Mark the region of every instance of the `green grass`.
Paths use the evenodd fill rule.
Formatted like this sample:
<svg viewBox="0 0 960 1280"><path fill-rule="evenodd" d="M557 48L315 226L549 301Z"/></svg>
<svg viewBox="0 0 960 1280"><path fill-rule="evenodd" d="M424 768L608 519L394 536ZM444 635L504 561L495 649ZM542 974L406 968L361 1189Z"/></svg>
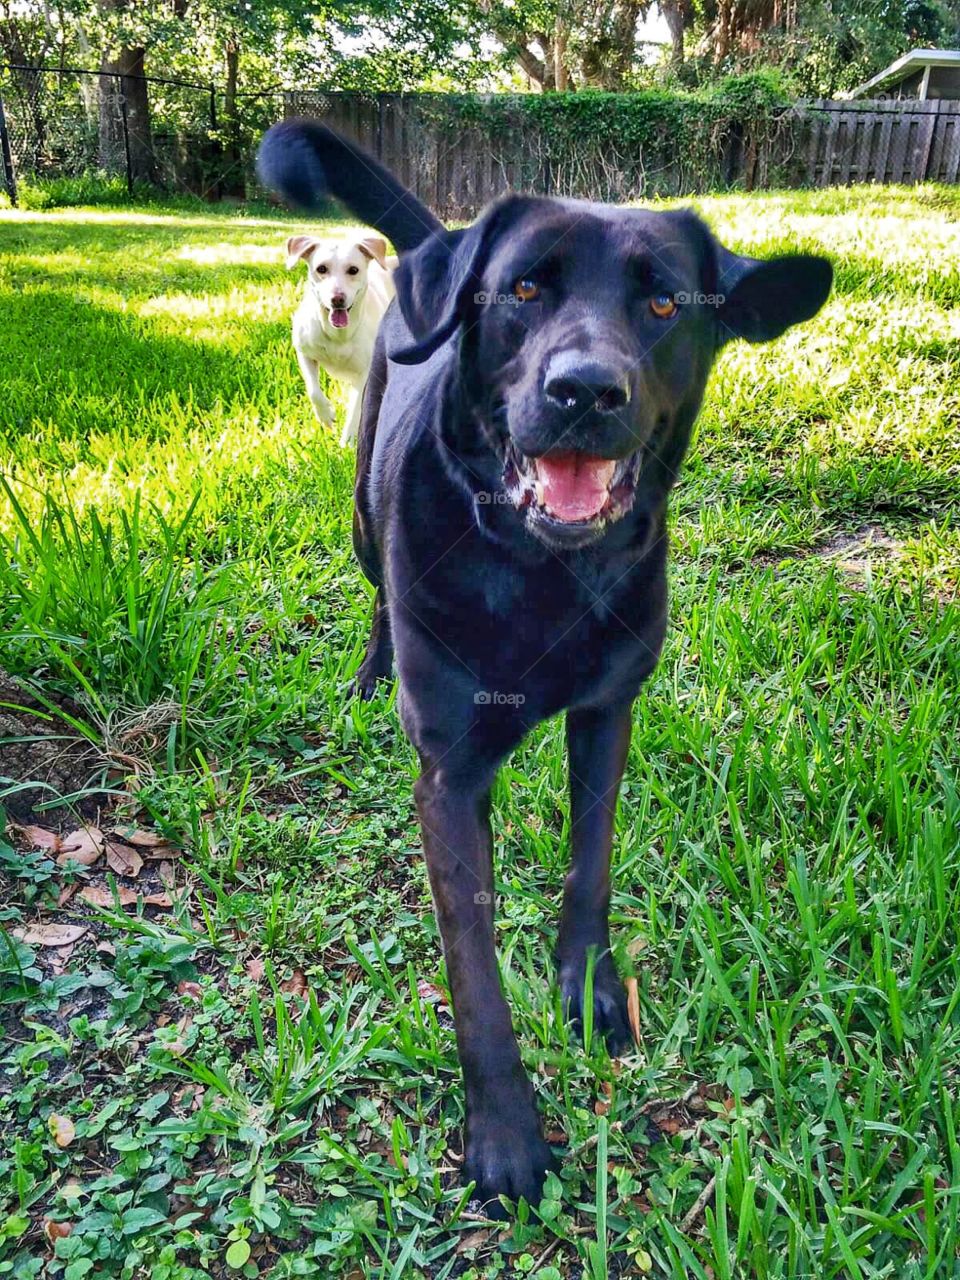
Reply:
<svg viewBox="0 0 960 1280"><path fill-rule="evenodd" d="M410 800L415 764L388 695L365 707L349 700L371 604L349 547L352 457L312 421L287 336L299 282L281 267L288 221L146 209L0 214L0 538L0 667L49 699L71 697L71 727L89 743L88 787L105 777L118 805L182 842L192 898L171 910L55 906L65 875L45 854L0 841L0 1066L0 1276L201 1277L619 1276L778 1280L803 1276L935 1280L960 1275L960 1151L956 1118L960 1032L957 580L960 575L960 197L954 190L875 189L709 198L697 202L724 239L739 250L826 249L837 264L837 291L819 318L769 348L731 347L719 363L673 510L672 627L663 660L640 699L617 831L613 917L620 970L638 978L643 1043L618 1065L572 1041L560 1020L550 963L568 837L561 725L545 725L514 757L496 787L498 930L503 976L547 1128L569 1151L541 1206L505 1228L478 1224L454 1175L462 1106L439 948ZM62 972L8 931L39 918L93 923ZM63 1149L50 1136L49 1115L70 1116L77 1136ZM52 1249L41 1230L51 1217L73 1227ZM1 782L11 806L29 778Z"/></svg>

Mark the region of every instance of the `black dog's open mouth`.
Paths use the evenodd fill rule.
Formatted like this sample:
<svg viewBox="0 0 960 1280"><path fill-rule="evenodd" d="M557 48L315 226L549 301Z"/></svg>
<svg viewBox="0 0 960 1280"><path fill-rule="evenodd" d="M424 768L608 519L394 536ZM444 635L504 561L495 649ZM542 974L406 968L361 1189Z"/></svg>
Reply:
<svg viewBox="0 0 960 1280"><path fill-rule="evenodd" d="M539 521L584 530L600 530L606 524L621 518L632 506L642 458L642 449L621 460L605 459L574 450L557 451L535 458L522 455L510 441L507 446L503 476L503 483L514 505Z"/></svg>

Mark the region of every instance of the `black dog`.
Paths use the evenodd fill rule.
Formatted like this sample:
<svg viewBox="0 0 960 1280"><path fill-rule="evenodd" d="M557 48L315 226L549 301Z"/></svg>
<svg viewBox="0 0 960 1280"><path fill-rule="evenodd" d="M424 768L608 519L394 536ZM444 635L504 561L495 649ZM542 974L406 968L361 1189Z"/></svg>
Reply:
<svg viewBox="0 0 960 1280"><path fill-rule="evenodd" d="M364 696L398 664L401 720L423 763L414 792L452 992L466 1097L465 1172L483 1199L504 1195L536 1202L551 1161L500 986L494 943L490 790L499 764L535 724L565 709L570 766L572 865L565 885L557 954L562 1000L575 1020L581 1018L588 953L594 948L593 1018L615 1055L631 1043L624 989L611 960L608 928L609 864L615 805L630 738L632 701L658 659L667 618L665 510L717 350L730 338L766 341L815 314L828 296L833 272L827 260L803 254L763 262L731 254L691 212L650 212L570 200L505 196L465 230L449 232L374 160L315 122L292 120L269 131L259 158L264 181L297 203L312 207L329 191L394 242L401 254L395 303L384 317L366 393L358 449L354 541L360 563L377 590L372 636L357 682Z"/></svg>

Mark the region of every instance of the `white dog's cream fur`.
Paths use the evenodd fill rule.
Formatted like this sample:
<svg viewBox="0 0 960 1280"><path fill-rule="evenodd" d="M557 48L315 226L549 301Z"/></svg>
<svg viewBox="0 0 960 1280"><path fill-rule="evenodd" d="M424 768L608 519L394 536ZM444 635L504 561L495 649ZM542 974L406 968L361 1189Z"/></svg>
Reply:
<svg viewBox="0 0 960 1280"><path fill-rule="evenodd" d="M351 387L341 445L357 439L362 393L369 370L376 333L383 314L394 294L391 271L397 259L386 257L386 241L374 235L336 241L297 235L287 240L287 267L292 270L302 259L308 265L303 297L293 319L293 342L306 389L319 422L333 424L334 411L318 382L318 366Z"/></svg>

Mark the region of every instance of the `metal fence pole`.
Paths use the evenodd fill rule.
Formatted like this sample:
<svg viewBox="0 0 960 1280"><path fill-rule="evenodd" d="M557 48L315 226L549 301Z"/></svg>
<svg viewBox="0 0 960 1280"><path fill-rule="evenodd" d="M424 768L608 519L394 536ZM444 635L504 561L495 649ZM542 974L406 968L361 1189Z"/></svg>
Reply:
<svg viewBox="0 0 960 1280"><path fill-rule="evenodd" d="M16 208L17 202L17 191L10 144L2 96L0 96L0 159L3 169L4 183L12 205Z"/></svg>
<svg viewBox="0 0 960 1280"><path fill-rule="evenodd" d="M133 177L128 122L126 101L122 78L119 74L116 78L121 117L125 156L128 195L133 193Z"/></svg>

